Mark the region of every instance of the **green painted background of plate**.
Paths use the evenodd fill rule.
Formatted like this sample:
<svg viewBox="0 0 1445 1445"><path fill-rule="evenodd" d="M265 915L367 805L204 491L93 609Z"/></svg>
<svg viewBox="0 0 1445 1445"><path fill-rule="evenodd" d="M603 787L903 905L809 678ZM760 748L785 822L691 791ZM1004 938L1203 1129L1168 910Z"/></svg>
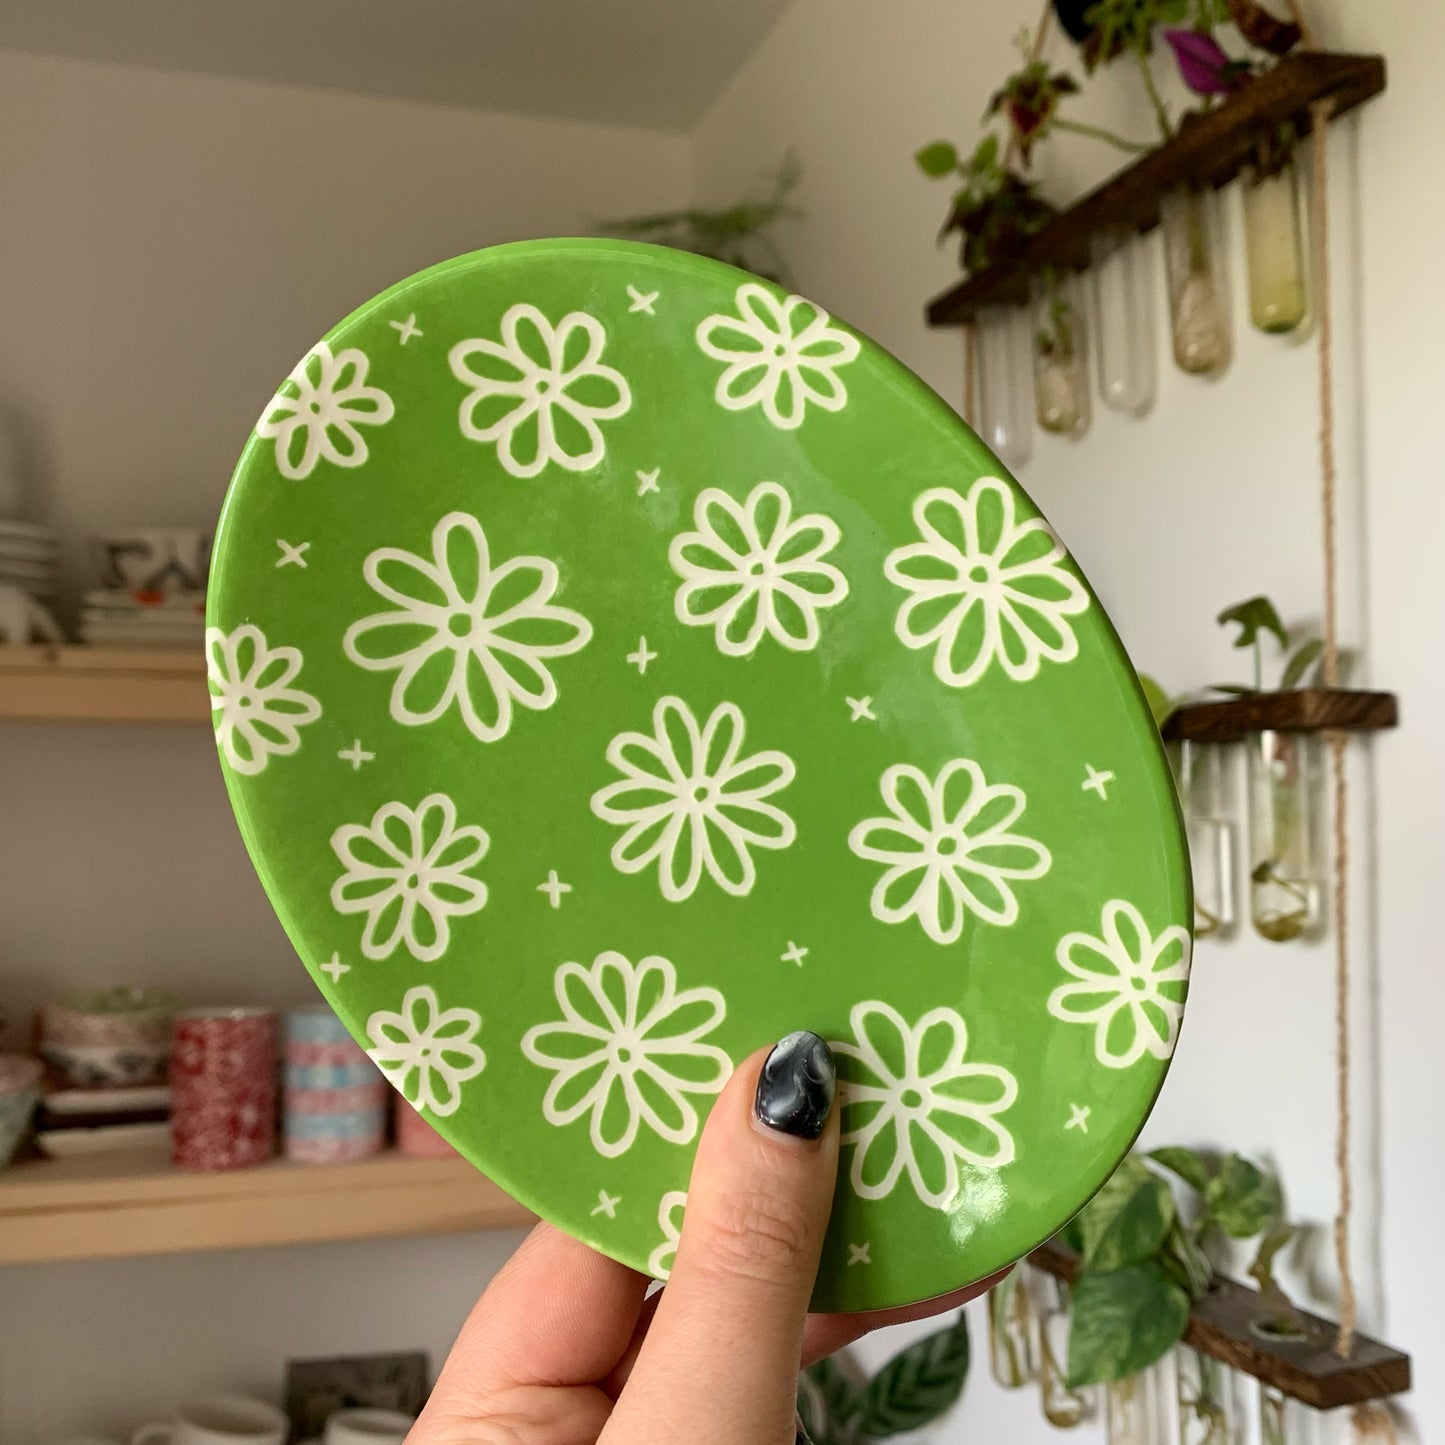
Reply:
<svg viewBox="0 0 1445 1445"><path fill-rule="evenodd" d="M1015 1163L972 1180L963 1208L950 1215L922 1205L904 1183L882 1202L857 1199L842 1170L814 1306L853 1310L917 1300L972 1281L1014 1260L1064 1223L1104 1181L1142 1126L1167 1067L1150 1056L1122 1071L1095 1062L1093 1028L1053 1020L1045 1001L1064 977L1054 950L1065 931L1098 932L1103 902L1121 896L1140 906L1153 931L1191 920L1186 853L1166 761L1128 660L1097 600L1074 623L1081 655L1020 684L994 668L972 688L950 689L892 631L903 592L882 577L885 553L917 537L910 506L922 489L1008 473L938 396L872 342L842 371L849 404L835 415L811 407L800 430L780 431L757 409L726 411L712 397L722 365L697 350L693 330L706 315L731 313L742 272L683 254L629 242L523 242L459 257L405 280L353 313L324 339L366 352L369 382L394 398L395 420L363 429L370 459L357 470L322 463L303 481L278 474L272 442L252 435L239 462L218 530L208 606L210 626L260 625L270 644L301 647L300 686L321 699L322 718L302 730L300 752L227 782L245 840L283 925L322 991L358 1038L374 1008L396 1008L408 986L433 984L442 1005L480 1011L487 1069L464 1086L462 1111L437 1125L466 1156L543 1217L638 1269L659 1242L658 1199L686 1186L693 1148L665 1144L646 1131L616 1160L593 1153L585 1120L557 1129L540 1112L550 1074L522 1058L519 1039L530 1025L555 1018L554 968L610 950L672 959L682 986L717 985L728 998L727 1018L711 1038L736 1059L798 1027L845 1038L854 1001L881 997L909 1018L946 1003L967 1019L970 1060L1004 1065L1019 1077L1020 1100L1001 1117L1018 1142ZM497 558L522 552L555 558L563 576L557 600L590 618L596 635L583 652L553 660L560 701L545 714L520 710L500 743L477 742L454 712L429 727L400 728L387 713L394 673L363 672L341 650L346 625L385 606L362 579L362 559L380 545L427 553L433 524L452 509L478 515ZM702 716L726 699L743 707L748 749L781 748L797 761L797 781L775 798L799 821L798 842L783 852L757 850L758 881L751 897L733 898L706 882L684 903L662 901L654 871L623 876L608 861L618 831L591 815L590 795L617 776L604 761L605 742L622 729L648 730L655 700L680 695ZM1028 794L1020 829L1053 851L1049 874L1017 885L1021 917L1010 929L971 921L957 945L933 944L915 922L890 927L872 919L867 898L880 869L847 849L852 824L883 813L877 783L886 766L907 761L931 773L960 755ZM834 516L851 596L823 614L820 648L800 656L766 640L750 660L721 656L710 629L676 622L667 547L707 485L741 499L764 478L786 485L796 509ZM623 371L633 391L631 411L602 425L607 455L594 471L515 478L456 425L463 389L446 364L457 340L498 336L504 310L526 300L552 319L580 308L606 326L605 362ZM430 965L399 949L379 963L359 954L364 915L337 916L327 894L341 869L328 843L333 829L439 789L454 797L460 821L488 829L487 907L453 922L449 952ZM311 542L306 568L276 568L278 538ZM575 889L554 912L537 886L553 867ZM1116 773L1107 802L1081 788L1087 763ZM659 656L642 677L624 661L644 633ZM358 772L336 755L356 737L377 756ZM628 284L659 293L654 316L629 310ZM879 722L853 723L843 697L867 694ZM414 313L424 334L403 346L389 322ZM334 985L317 968L335 952L354 967ZM1064 1129L1073 1103L1092 1109L1089 1134ZM592 1215L600 1188L622 1198L614 1219ZM634 472L657 467L661 490L639 498ZM873 1262L849 1269L847 1244L867 1241ZM803 968L779 960L790 939L810 949Z"/></svg>

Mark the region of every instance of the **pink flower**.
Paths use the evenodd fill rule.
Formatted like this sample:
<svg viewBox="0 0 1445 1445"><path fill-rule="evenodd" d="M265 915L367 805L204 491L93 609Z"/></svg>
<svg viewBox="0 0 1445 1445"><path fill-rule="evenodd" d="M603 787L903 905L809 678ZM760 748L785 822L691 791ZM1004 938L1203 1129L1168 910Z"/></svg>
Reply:
<svg viewBox="0 0 1445 1445"><path fill-rule="evenodd" d="M1232 60L1212 36L1191 29L1175 28L1161 32L1173 50L1183 81L1189 89L1200 95L1226 94L1238 89L1247 77L1249 70L1247 63Z"/></svg>

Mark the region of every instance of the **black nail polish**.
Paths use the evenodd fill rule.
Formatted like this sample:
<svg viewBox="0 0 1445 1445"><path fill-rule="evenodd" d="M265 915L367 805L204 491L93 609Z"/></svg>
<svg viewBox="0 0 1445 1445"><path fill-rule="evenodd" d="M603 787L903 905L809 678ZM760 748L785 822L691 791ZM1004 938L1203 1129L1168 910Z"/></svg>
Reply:
<svg viewBox="0 0 1445 1445"><path fill-rule="evenodd" d="M817 1139L822 1133L834 1099L836 1071L833 1057L827 1043L809 1030L788 1034L771 1051L760 1074L755 1099L755 1109L758 1119L770 1128L808 1140Z"/></svg>

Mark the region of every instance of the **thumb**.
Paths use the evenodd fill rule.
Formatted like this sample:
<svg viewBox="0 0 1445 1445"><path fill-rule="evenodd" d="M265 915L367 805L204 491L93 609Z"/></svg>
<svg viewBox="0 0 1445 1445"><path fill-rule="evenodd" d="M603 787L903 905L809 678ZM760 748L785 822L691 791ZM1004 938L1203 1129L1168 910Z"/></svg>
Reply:
<svg viewBox="0 0 1445 1445"><path fill-rule="evenodd" d="M688 1439L704 1445L789 1445L795 1438L795 1397L804 1323L831 1206L838 1153L838 1131L832 1108L836 1068L826 1042L813 1033L790 1033L768 1053L760 1051L741 1064L715 1103L698 1146L674 1271L602 1441L644 1445Z"/></svg>

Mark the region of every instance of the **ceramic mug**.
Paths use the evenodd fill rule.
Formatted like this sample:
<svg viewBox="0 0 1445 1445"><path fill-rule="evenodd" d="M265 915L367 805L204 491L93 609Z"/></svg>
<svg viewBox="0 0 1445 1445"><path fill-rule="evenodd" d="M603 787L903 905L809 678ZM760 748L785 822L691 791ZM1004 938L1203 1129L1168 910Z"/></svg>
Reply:
<svg viewBox="0 0 1445 1445"><path fill-rule="evenodd" d="M156 1422L141 1426L131 1438L130 1445L147 1445L151 1442L163 1442L167 1445L284 1445L289 1431L289 1420L279 1409L262 1401L240 1396L219 1396L185 1405L171 1422Z"/></svg>
<svg viewBox="0 0 1445 1445"><path fill-rule="evenodd" d="M252 1166L270 1158L275 1152L276 1077L277 1050L275 1014L269 1009L239 1006L187 1010L176 1016L171 1071L171 1121L173 1161L179 1168L210 1171Z"/></svg>
<svg viewBox="0 0 1445 1445"><path fill-rule="evenodd" d="M212 541L208 533L195 529L173 528L142 528L104 536L98 544L104 583L150 597L205 589Z"/></svg>
<svg viewBox="0 0 1445 1445"><path fill-rule="evenodd" d="M323 1436L323 1445L402 1445L415 1421L413 1417L387 1409L358 1407L339 1410L328 1419Z"/></svg>

